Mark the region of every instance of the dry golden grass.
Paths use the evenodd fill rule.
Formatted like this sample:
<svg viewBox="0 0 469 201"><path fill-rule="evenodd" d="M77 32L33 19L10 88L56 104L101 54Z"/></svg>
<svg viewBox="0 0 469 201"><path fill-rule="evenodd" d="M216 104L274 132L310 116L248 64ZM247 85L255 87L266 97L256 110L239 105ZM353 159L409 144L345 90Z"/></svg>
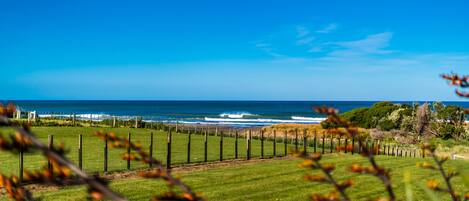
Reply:
<svg viewBox="0 0 469 201"><path fill-rule="evenodd" d="M285 134L283 133L287 133L289 137L290 136L295 135L295 131L298 130L298 135L303 136L305 129L308 137L314 136L314 134L322 135L323 133L327 133L327 129L323 129L320 124L278 124L276 125L267 126L263 128L264 132L265 135L268 136L273 135L273 131L275 130L277 135L280 136ZM368 134L368 130L367 129L363 129L359 128L359 133Z"/></svg>

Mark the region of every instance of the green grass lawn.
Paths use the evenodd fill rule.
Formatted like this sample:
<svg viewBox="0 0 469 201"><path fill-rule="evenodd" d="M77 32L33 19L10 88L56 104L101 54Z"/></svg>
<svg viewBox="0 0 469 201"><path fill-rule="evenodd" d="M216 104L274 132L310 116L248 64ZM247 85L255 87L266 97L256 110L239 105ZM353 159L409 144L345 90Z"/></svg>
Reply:
<svg viewBox="0 0 469 201"><path fill-rule="evenodd" d="M297 167L299 160L267 160L253 163L239 164L227 167L220 167L190 172L174 172L198 192L202 192L208 200L306 200L307 196L314 192L327 193L330 189L328 185L304 182L302 178L305 171ZM77 162L78 135L83 133L83 164L86 172L101 172L103 168L103 142L92 134L99 130L107 132L111 131L122 136L126 136L128 132L132 132L132 140L141 142L145 146L149 146L150 132L154 132L154 151L156 158L165 162L166 156L166 132L144 129L120 128L61 127L60 127L36 127L32 129L45 143L49 134L54 135L54 143L64 142L70 151L68 156L72 161ZM429 200L422 188L427 178L439 178L436 172L416 168L416 162L430 159L378 156L379 163L392 169L393 184L400 199L405 200L403 176L404 172L409 172L412 176L412 185L414 200ZM350 193L355 200L368 200L375 197L386 195L380 182L374 177L352 174L345 169L352 163L367 163L358 155L332 154L325 157L325 162L334 162L337 166L334 176L340 180L354 178L354 186ZM126 196L131 200L148 200L148 197L154 193L163 192L165 186L159 181L131 178L133 179L119 179L112 182L112 188ZM59 191L53 190L37 192L37 195L42 195L45 200L83 200L86 196L84 187L67 187ZM172 164L185 164L187 157L187 134L173 133ZM18 156L4 152L0 152L0 171L9 174L18 174ZM195 163L203 162L203 152L204 135L192 135L191 152L191 161ZM109 171L121 171L126 169L126 162L120 159L123 150L109 149ZM219 136L208 136L208 161L219 161ZM35 169L46 163L43 157L37 154L26 154L24 160L26 169ZM224 137L224 159L234 159L234 138ZM252 157L259 158L261 151L260 140L252 140ZM239 158L246 158L246 147L245 138L240 134L239 143ZM456 169L469 168L469 161L449 161L448 165ZM272 141L265 141L265 156L272 156ZM277 142L277 155L283 155L284 149L283 143ZM462 180L458 178L454 180L457 189L463 189ZM145 165L132 162L132 169L145 168ZM441 200L449 200L447 196L442 196ZM329 150L326 142L326 154ZM295 147L290 144L288 149ZM4 135L9 130L3 130Z"/></svg>
<svg viewBox="0 0 469 201"><path fill-rule="evenodd" d="M288 159L286 160L269 160L223 167L217 167L205 170L198 170L191 172L185 171L181 172L175 171L175 175L179 176L197 192L202 192L205 198L211 200L307 200L307 196L313 192L326 193L331 189L329 185L325 184L312 183L304 181L302 177L307 170L298 168L299 160ZM405 200L405 189L403 179L403 174L408 171L411 175L411 185L414 200L430 200L423 188L426 180L432 178L439 178L438 173L428 170L424 170L416 167L416 163L428 159L401 158L381 156L377 158L380 164L392 169L392 182L399 200ZM363 158L356 156L332 154L325 157L324 162L334 162L337 168L333 175L337 180L353 179L354 183L352 188L348 190L353 200L368 200L381 196L386 196L386 192L377 178L365 175L359 175L348 172L347 167L353 163L367 163ZM154 194L163 192L166 188L161 181L134 178L114 180L111 184L112 188L132 200L148 200L148 197ZM36 196L41 196L46 200L82 200L86 197L85 188L76 186L58 190L49 190L36 192ZM457 169L469 168L469 161L449 161L447 165ZM464 189L462 180L458 176L453 183L458 190ZM450 200L446 194L437 193L440 200Z"/></svg>
<svg viewBox="0 0 469 201"><path fill-rule="evenodd" d="M47 142L48 135L53 135L55 144L63 142L69 150L68 156L72 161L76 163L78 158L78 135L83 134L83 167L86 172L102 172L104 160L104 142L93 135L96 131L113 132L120 136L126 136L129 131L132 135L132 142L139 142L145 147L149 147L150 141L150 133L154 132L154 156L159 160L166 164L167 143L166 145L167 136L166 132L146 129L124 128L104 128L82 127L34 127L32 129L43 142ZM186 163L187 159L187 147L188 135L180 133L173 133L172 142L172 164L176 165ZM19 161L17 155L12 154L0 151L0 172L7 174L18 174L18 167ZM191 142L191 163L199 163L204 161L204 135L193 135ZM121 155L126 151L109 148L108 159L108 171L117 171L126 170L126 161L121 160ZM208 161L215 161L219 160L219 153L220 137L212 135L208 137ZM33 154L25 154L24 159L24 165L25 169L36 169L47 163L40 154L35 153ZM235 139L231 137L224 137L223 146L223 159L235 159ZM238 158L246 158L246 141L242 133L238 140ZM252 139L252 157L260 157L261 153L261 146L260 140ZM265 141L265 156L273 156L273 141ZM283 143L277 142L277 156L284 155L284 147ZM131 169L147 167L145 165L137 162L131 162ZM8 130L3 130L4 134L8 133ZM288 145L290 150L294 145Z"/></svg>

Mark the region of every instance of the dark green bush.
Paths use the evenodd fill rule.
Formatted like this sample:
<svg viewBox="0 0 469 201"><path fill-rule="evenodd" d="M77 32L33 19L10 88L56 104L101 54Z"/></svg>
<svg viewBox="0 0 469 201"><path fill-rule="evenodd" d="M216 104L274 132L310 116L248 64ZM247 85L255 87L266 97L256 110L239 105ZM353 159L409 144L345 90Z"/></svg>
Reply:
<svg viewBox="0 0 469 201"><path fill-rule="evenodd" d="M378 127L379 128L382 130L386 131L390 131L390 130L398 128L397 127L396 125L393 121L389 120L384 120L379 122Z"/></svg>
<svg viewBox="0 0 469 201"><path fill-rule="evenodd" d="M379 122L383 121L389 114L395 110L399 109L402 106L389 102L377 102L372 107L368 108L360 108L349 111L342 114L341 116L350 121L356 125L365 128L374 128L378 127Z"/></svg>

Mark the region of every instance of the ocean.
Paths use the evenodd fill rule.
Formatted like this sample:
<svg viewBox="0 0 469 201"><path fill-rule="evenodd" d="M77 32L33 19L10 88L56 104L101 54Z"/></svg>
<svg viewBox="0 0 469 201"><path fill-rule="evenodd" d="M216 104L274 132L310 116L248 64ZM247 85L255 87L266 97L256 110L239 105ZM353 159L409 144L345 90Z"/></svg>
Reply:
<svg viewBox="0 0 469 201"><path fill-rule="evenodd" d="M361 107L368 107L375 103L375 101L12 101L23 111L36 111L39 117L69 117L70 114L76 114L78 119L99 121L112 118L112 116L116 116L121 119L132 119L137 116L142 117L144 121L153 122L157 121L170 123L193 124L223 125L244 127L269 125L283 123L316 124L323 120L324 116L318 114L313 111L313 107L320 106L326 106L333 107L342 112ZM469 102L443 102L448 105L458 105L464 107L469 107ZM418 102L394 102L411 105Z"/></svg>

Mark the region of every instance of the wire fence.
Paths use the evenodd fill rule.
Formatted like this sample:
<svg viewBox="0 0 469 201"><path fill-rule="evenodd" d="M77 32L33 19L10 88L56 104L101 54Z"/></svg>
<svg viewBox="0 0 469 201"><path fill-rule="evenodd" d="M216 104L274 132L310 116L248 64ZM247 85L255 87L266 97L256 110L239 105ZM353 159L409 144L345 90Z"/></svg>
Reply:
<svg viewBox="0 0 469 201"><path fill-rule="evenodd" d="M332 134L294 130L289 132L282 132L274 131L267 133L260 129L255 130L247 129L234 129L213 127L204 129L197 127L167 127L167 130L149 130L143 129L138 133L134 134L130 132L117 134L125 137L133 142L139 142L151 155L165 164L168 169L178 166L190 164L198 164L217 161L238 160L249 160L255 158L264 158L283 157L295 152L301 151L310 153L315 152L324 154L339 153L355 155L363 148L373 148L375 155L382 155L398 157L425 157L425 152L414 147L409 147L368 139L359 144L357 139L337 136ZM151 166L136 162L122 159L122 155L130 151L113 149L110 144L91 135L75 134L71 133L66 135L51 135L40 137L41 141L46 142L50 145L65 141L69 150L67 157L85 171L92 173L103 173L151 168ZM24 170L38 168L47 163L47 159L45 159L39 154L24 153L20 151L19 158L14 169L14 160L3 160L2 164L13 173L17 173L22 178Z"/></svg>

